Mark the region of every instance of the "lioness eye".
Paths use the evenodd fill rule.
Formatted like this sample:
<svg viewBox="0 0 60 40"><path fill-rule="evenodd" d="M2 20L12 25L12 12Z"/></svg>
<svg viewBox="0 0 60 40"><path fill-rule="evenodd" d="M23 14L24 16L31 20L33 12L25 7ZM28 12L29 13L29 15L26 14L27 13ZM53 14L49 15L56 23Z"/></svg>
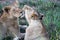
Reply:
<svg viewBox="0 0 60 40"><path fill-rule="evenodd" d="M32 15L31 17L33 17Z"/></svg>

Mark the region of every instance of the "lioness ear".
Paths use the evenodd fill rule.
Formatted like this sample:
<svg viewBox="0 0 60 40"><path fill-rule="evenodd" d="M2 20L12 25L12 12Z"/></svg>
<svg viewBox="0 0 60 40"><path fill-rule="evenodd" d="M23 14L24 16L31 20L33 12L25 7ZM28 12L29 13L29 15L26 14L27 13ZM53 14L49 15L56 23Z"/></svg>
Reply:
<svg viewBox="0 0 60 40"><path fill-rule="evenodd" d="M42 20L44 16L44 14L40 13L40 15L39 19Z"/></svg>
<svg viewBox="0 0 60 40"><path fill-rule="evenodd" d="M11 8L12 7L6 6L4 9L5 12L8 13L9 13L9 12Z"/></svg>
<svg viewBox="0 0 60 40"><path fill-rule="evenodd" d="M19 7L19 2L20 1L16 0L13 2L14 7Z"/></svg>

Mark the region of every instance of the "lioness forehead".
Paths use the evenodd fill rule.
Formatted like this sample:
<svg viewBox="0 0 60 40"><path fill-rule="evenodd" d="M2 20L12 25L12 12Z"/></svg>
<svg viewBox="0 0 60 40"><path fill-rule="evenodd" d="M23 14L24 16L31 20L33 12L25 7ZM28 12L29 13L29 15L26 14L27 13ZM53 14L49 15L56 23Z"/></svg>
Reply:
<svg viewBox="0 0 60 40"><path fill-rule="evenodd" d="M18 12L19 10L21 13L22 9L18 8L14 8L16 9L12 9Z"/></svg>
<svg viewBox="0 0 60 40"><path fill-rule="evenodd" d="M28 10L32 10L34 9L27 5L24 5L23 10L27 9Z"/></svg>

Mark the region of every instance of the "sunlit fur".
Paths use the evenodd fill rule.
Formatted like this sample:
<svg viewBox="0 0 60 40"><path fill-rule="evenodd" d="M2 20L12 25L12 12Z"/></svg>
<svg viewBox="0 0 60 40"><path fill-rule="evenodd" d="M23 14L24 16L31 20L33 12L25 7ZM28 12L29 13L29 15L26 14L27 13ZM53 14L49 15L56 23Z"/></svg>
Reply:
<svg viewBox="0 0 60 40"><path fill-rule="evenodd" d="M26 4L23 8L23 9L25 12L25 16L29 24L28 28L26 29L25 40L49 40L49 38L46 30L44 24L43 26L42 21L43 20L39 19L39 16L37 12L33 10L34 9L28 6ZM40 13L40 18L42 16Z"/></svg>

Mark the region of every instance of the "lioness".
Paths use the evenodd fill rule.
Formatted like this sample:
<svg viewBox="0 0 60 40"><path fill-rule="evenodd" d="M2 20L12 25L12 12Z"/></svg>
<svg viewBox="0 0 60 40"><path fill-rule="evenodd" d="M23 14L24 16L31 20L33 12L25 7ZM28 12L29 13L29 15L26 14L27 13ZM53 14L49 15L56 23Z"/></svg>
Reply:
<svg viewBox="0 0 60 40"><path fill-rule="evenodd" d="M20 33L19 29L20 31L18 23L18 17L22 14L20 14L22 10L17 7L9 6L7 6L3 8L3 10L2 14L0 18L0 29L3 37L7 34L11 35L10 34L14 37L14 39L12 40L18 40L16 39L20 38ZM15 38L15 37L16 37L17 38Z"/></svg>
<svg viewBox="0 0 60 40"><path fill-rule="evenodd" d="M25 14L25 16L29 24L28 28L26 29L25 40L49 40L49 38L47 34L47 32L45 28L45 26L43 26L42 22L43 14L40 13L39 15L32 7L25 5L23 8L23 10Z"/></svg>

